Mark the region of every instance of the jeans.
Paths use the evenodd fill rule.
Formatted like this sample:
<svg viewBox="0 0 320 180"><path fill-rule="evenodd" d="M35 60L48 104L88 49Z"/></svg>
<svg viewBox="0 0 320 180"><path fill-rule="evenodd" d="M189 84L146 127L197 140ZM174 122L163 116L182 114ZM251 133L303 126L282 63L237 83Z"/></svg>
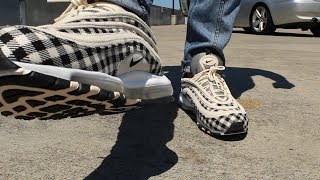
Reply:
<svg viewBox="0 0 320 180"><path fill-rule="evenodd" d="M142 19L148 24L149 24L150 20L150 8L153 2L153 0L104 0L102 1L111 2L120 6L124 8L129 11L133 12L134 13Z"/></svg>
<svg viewBox="0 0 320 180"><path fill-rule="evenodd" d="M210 52L220 57L224 64L225 60L223 50L229 41L231 37L234 21L237 14L240 8L241 0L190 0L190 4L188 18L187 33L186 38L184 60L185 64L189 64L193 56L199 53L204 52ZM150 12L150 7L152 4L153 0L104 0L106 1L115 3L134 13L140 17L149 24Z"/></svg>

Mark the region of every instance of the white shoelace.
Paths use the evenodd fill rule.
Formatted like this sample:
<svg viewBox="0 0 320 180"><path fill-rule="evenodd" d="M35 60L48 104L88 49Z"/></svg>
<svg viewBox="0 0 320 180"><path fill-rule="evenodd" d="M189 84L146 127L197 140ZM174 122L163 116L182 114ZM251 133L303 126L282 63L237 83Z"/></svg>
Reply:
<svg viewBox="0 0 320 180"><path fill-rule="evenodd" d="M75 16L80 13L79 12L84 10L84 9L89 7L89 5L87 1L88 0L71 0L71 1L70 5L67 8L59 17L54 20L56 22L57 22L63 19L67 16L69 15L74 16Z"/></svg>
<svg viewBox="0 0 320 180"><path fill-rule="evenodd" d="M217 71L221 71L225 70L225 67L223 66L219 66L215 65L213 61L209 60L206 60L204 64L206 67L210 66L210 68L203 71L201 73L197 79L199 79L206 75L208 76L208 79L212 84L214 88L213 89L213 94L215 97L219 97L225 99L227 96L228 98L227 92L225 86L225 82L217 72Z"/></svg>
<svg viewBox="0 0 320 180"><path fill-rule="evenodd" d="M69 18L74 17L78 15L82 12L90 12L88 13L97 12L97 13L100 12L104 13L107 11L126 11L121 7L112 3L106 2L98 2L100 1L90 4L86 1L88 0L71 0L71 2L69 6L67 8L59 17L54 20L56 23L66 18Z"/></svg>

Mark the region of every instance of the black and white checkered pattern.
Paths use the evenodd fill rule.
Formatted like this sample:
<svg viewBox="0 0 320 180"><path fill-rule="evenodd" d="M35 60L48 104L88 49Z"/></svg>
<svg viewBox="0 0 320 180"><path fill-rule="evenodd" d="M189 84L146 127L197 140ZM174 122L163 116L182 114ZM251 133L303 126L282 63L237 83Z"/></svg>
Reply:
<svg viewBox="0 0 320 180"><path fill-rule="evenodd" d="M134 33L134 32L127 29L113 28L82 28L72 28L68 29L61 29L58 31L67 33L84 34L94 34L111 33L124 33L129 32Z"/></svg>
<svg viewBox="0 0 320 180"><path fill-rule="evenodd" d="M158 75L161 71L161 66L159 60L157 60L151 55L149 50L141 43L132 40L122 44L121 43L113 44L107 44L103 47L89 47L51 35L34 28L25 26L12 26L0 29L0 39L1 49L7 56L9 60L37 64L48 65L92 71L98 71L112 75L116 75L118 64L133 51L139 51L143 54L150 65L150 72ZM89 28L72 28L74 29L59 30L66 33L101 33L111 33L126 30Z"/></svg>
<svg viewBox="0 0 320 180"><path fill-rule="evenodd" d="M239 104L234 99L229 105L228 103L224 104L218 102L210 99L213 97L208 97L199 89L191 83L182 82L182 92L186 98L188 98L194 109L195 109L198 121L201 121L201 124L204 124L206 128L213 132L218 133L224 133L231 127L232 123L237 122L243 122L243 128L246 129L248 125L248 119L244 110L242 111ZM225 114L223 115L217 115L215 118L212 114ZM195 104L200 104L201 108ZM211 116L204 115L206 114L211 114ZM202 110L199 109L204 109L204 113ZM206 102L203 101L204 98Z"/></svg>
<svg viewBox="0 0 320 180"><path fill-rule="evenodd" d="M114 22L121 22L129 24L134 26L140 29L145 33L156 43L156 41L154 37L151 33L150 30L146 29L142 24L131 17L129 15L128 17L124 16L122 17L117 17L99 18L86 18L73 21L71 21L75 23L80 22L109 22L107 21Z"/></svg>
<svg viewBox="0 0 320 180"><path fill-rule="evenodd" d="M206 117L198 111L197 114L201 121L203 123L208 127L215 130L216 131L224 132L228 130L226 129L229 129L232 123L237 122L245 122L244 125L244 130L247 126L247 122L248 122L246 115L244 114L238 113L240 114L230 114L226 116L220 116L216 118L208 118Z"/></svg>

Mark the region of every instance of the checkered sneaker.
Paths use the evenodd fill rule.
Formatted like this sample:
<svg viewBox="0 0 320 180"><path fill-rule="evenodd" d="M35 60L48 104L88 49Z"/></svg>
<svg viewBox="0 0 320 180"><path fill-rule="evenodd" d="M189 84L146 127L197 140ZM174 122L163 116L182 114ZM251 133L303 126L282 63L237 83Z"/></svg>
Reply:
<svg viewBox="0 0 320 180"><path fill-rule="evenodd" d="M31 120L36 118L44 120L51 119L59 119L69 117L80 117L96 113L105 114L127 111L138 107L141 101L161 98L171 96L173 92L171 82L162 73L156 40L149 26L137 16L114 4L103 2L88 4L86 0L72 0L70 5L62 15L56 19L54 24L35 27L27 26L6 26L0 27L0 114L6 116L12 116L17 119Z"/></svg>
<svg viewBox="0 0 320 180"><path fill-rule="evenodd" d="M197 122L200 127L206 132L210 134L219 134L224 135L230 128L234 123L239 123L243 126L241 132L235 132L235 134L239 133L243 133L247 129L248 121L245 110L233 97L230 92L227 85L221 76L217 72L226 69L222 66L218 66L207 59L206 61L200 61L200 63L203 63L203 67L207 67L208 68L197 74L192 78L182 78L182 94L190 103L197 117Z"/></svg>
<svg viewBox="0 0 320 180"><path fill-rule="evenodd" d="M21 26L8 26L0 29L0 49L9 60L27 63L53 66L106 73L110 75L116 75L119 63L126 58L133 52L141 52L144 56L149 65L149 72L159 76L161 69L160 59L157 53L157 48L155 39L149 27L137 16L122 9L113 12L112 5L108 4L104 6L97 4L80 7L76 14L63 14L56 24L37 27Z"/></svg>

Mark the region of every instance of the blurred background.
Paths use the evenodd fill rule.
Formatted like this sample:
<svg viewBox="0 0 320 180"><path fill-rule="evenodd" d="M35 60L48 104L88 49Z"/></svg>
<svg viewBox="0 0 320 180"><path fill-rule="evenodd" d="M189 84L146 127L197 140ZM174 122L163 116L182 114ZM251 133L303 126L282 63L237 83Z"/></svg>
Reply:
<svg viewBox="0 0 320 180"><path fill-rule="evenodd" d="M48 0L49 2L46 0L0 0L0 25L13 25L17 24L32 25L40 25L52 23L54 18L58 17L65 9L69 4L68 0ZM180 11L179 0L155 0L151 12L151 25L160 25L181 24L185 24L186 20Z"/></svg>

